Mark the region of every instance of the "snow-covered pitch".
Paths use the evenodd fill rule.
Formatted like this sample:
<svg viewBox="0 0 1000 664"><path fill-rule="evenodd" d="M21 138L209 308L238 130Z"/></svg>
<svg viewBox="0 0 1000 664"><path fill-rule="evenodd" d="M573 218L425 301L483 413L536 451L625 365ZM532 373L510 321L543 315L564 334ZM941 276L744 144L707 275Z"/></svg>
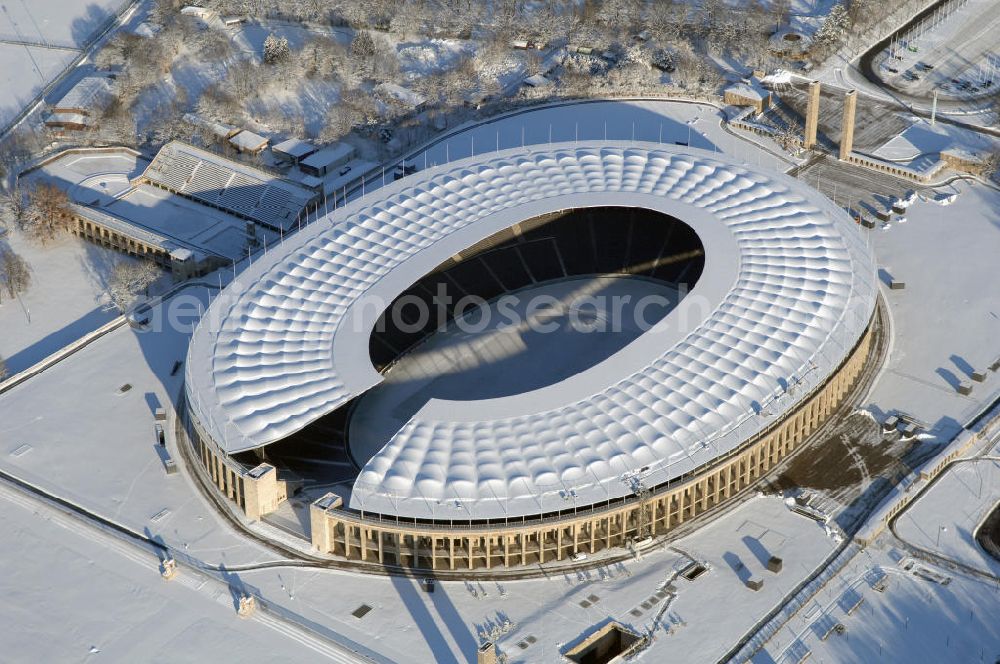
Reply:
<svg viewBox="0 0 1000 664"><path fill-rule="evenodd" d="M222 449L235 453L279 441L380 383L382 377L371 364L368 337L381 312L364 303L370 297L387 304L418 279L464 249L523 220L568 208L616 206L649 208L684 221L699 235L705 250L704 274L676 309L635 341L583 372L531 392L477 402L427 402L364 467L353 488L350 505L367 511L411 517L454 519L456 503L473 519L536 514L565 508L568 494L581 506L628 495L635 489L622 477L641 472L645 486L656 486L716 460L789 412L837 369L867 328L875 305L877 282L872 257L852 220L820 194L793 179L702 150L649 143L564 143L487 153L417 173L336 211L272 248L214 302L190 342L185 391L191 412Z"/></svg>

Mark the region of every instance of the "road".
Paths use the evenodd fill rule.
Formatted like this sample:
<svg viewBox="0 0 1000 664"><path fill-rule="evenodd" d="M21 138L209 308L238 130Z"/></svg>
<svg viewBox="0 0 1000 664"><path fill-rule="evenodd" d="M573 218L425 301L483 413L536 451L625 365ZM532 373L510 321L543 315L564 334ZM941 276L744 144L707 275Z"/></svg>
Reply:
<svg viewBox="0 0 1000 664"><path fill-rule="evenodd" d="M889 87L901 94L926 102L932 99L935 90L939 91L939 102L952 101L965 104L989 94L990 88L969 95L958 88L952 80L964 80L982 85L983 66L989 59L997 59L998 44L996 35L1000 28L1000 4L992 0L967 0L966 4L956 11L946 20L931 29L929 25L934 19L929 19L911 28L911 44L918 49L915 53L899 45L895 50L897 57L887 60L899 73L893 73L877 64L884 59L883 51L874 53L866 64ZM917 63L925 63L934 67L928 71L922 71ZM907 80L907 72L920 76L918 80ZM923 31L924 37L917 36Z"/></svg>
<svg viewBox="0 0 1000 664"><path fill-rule="evenodd" d="M941 0L900 27L860 56L852 61L832 70L831 82L846 89L857 89L861 94L885 101L890 101L919 115L929 115L932 108L932 94L929 89L922 92L918 89L908 90L897 90L886 86L873 68L873 64L895 36L908 34L912 30L917 30L922 21L933 14L937 8L945 4L950 0ZM940 98L938 105L938 113L953 115L981 115L987 105L983 99L956 99ZM995 43L995 38L991 39L991 30L984 30L973 42L972 50L978 49L983 52ZM999 3L989 2L986 15L994 35L997 27ZM969 35L958 35L956 41L964 41ZM939 47L947 50L949 41ZM962 52L968 51L963 45Z"/></svg>

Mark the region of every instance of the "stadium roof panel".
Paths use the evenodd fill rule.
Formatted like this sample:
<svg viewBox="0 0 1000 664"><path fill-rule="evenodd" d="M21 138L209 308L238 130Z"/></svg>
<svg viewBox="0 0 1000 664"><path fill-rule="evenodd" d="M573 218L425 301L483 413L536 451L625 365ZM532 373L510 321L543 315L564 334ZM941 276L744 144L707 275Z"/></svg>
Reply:
<svg viewBox="0 0 1000 664"><path fill-rule="evenodd" d="M581 506L632 493L629 478L640 472L650 486L683 474L735 447L793 408L812 388L824 382L861 337L873 311L877 287L874 266L861 236L847 215L821 195L787 176L762 172L701 150L641 143L579 143L489 153L416 174L338 210L299 233L258 261L215 301L193 337L186 369L188 403L208 434L229 453L255 448L284 438L381 382L368 352L370 333L381 310L413 283L459 251L523 220L562 209L593 206L637 206L660 211L690 224L705 245L703 276L674 312L637 340L583 373L533 392L475 402L430 401L368 462L354 485L350 505L363 510L419 518L503 518L566 508L567 495ZM570 438L551 435L554 430L577 431Z"/></svg>

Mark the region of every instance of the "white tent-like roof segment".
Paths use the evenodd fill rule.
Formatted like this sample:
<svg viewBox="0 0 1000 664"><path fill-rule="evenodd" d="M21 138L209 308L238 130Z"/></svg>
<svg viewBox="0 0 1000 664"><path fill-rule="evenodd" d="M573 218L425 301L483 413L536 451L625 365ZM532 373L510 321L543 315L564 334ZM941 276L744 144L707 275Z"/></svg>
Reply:
<svg viewBox="0 0 1000 664"><path fill-rule="evenodd" d="M207 433L227 452L245 451L280 440L381 382L369 358L369 337L377 318L399 293L453 255L517 222L562 209L592 206L633 206L657 210L686 222L699 235L706 253L702 277L674 311L646 333L605 360L565 380L527 393L474 402L430 401L367 463L352 488L350 507L415 518L470 519L514 517L566 509L568 495L581 507L632 493L627 477L640 472L650 487L682 475L722 455L784 415L837 368L863 334L874 310L877 287L874 264L859 230L842 210L802 183L781 174L765 172L701 150L651 143L561 143L485 154L415 174L330 214L270 250L215 300L192 338L186 369L186 394L190 409Z"/></svg>

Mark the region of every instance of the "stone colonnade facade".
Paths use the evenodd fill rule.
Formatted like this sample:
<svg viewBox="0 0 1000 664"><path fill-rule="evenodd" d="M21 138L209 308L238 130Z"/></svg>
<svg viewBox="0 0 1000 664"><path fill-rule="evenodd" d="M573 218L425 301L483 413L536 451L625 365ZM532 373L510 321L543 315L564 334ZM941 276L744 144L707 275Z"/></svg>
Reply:
<svg viewBox="0 0 1000 664"><path fill-rule="evenodd" d="M570 558L578 553L589 554L669 532L686 521L729 499L764 475L818 429L839 406L855 384L870 354L875 317L862 338L838 370L794 411L729 454L715 460L711 466L645 496L618 503L550 517L505 524L420 524L399 522L343 510L341 498L329 493L311 505L311 538L313 550L345 559L422 570L477 570L539 564Z"/></svg>
<svg viewBox="0 0 1000 664"><path fill-rule="evenodd" d="M287 481L278 479L277 469L270 464L262 463L249 469L224 453L205 433L200 424L187 409L187 418L190 425L188 433L193 443L193 451L204 477L221 496L237 507L239 512L251 521L255 521L267 514L276 510L281 503L287 499L289 487Z"/></svg>

